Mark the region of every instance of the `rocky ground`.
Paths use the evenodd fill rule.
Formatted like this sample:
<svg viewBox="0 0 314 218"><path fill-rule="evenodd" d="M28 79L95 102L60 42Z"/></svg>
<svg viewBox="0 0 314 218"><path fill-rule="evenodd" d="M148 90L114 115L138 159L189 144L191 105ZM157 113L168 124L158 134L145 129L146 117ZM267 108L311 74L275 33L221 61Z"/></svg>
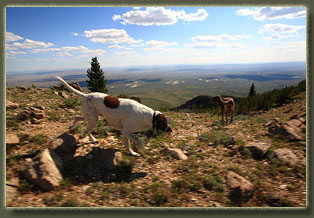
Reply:
<svg viewBox="0 0 314 218"><path fill-rule="evenodd" d="M7 90L6 139L6 206L11 207L307 207L306 180L306 100L305 93L297 96L291 103L263 112L259 112L249 115L236 115L233 123L226 125L221 124L218 116L207 113L165 112L170 119L170 125L174 130L172 134L156 132L150 130L136 135L147 144L140 157L132 157L127 154L120 134L109 126L102 120L92 134L100 141L96 145L83 135L86 124L82 123L72 130L68 128L76 116L80 115L79 101L69 92L56 89L41 89L20 87Z"/></svg>

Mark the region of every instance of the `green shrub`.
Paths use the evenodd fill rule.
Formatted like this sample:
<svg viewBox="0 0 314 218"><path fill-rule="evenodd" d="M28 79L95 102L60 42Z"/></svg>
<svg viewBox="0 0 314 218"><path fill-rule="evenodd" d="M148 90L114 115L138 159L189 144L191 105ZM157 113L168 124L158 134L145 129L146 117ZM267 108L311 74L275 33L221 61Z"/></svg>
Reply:
<svg viewBox="0 0 314 218"><path fill-rule="evenodd" d="M78 99L74 98L70 98L66 99L63 103L63 105L61 105L63 108L74 109L78 106L80 105L80 101Z"/></svg>
<svg viewBox="0 0 314 218"><path fill-rule="evenodd" d="M202 182L205 188L209 190L214 190L218 192L222 192L224 191L223 180L219 174L215 173L216 174L209 175L203 178Z"/></svg>

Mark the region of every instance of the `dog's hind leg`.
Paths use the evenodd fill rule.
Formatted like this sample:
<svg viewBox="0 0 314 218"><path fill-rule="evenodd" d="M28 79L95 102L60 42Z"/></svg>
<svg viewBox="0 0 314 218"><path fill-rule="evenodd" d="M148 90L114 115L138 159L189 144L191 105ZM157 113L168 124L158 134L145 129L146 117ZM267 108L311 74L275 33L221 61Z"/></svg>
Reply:
<svg viewBox="0 0 314 218"><path fill-rule="evenodd" d="M92 130L97 126L98 122L98 115L94 116L96 115L88 117L88 119L86 119L88 123L87 128L85 131L85 135L88 135L91 139L93 142L94 143L98 142L97 141L97 140L91 133Z"/></svg>

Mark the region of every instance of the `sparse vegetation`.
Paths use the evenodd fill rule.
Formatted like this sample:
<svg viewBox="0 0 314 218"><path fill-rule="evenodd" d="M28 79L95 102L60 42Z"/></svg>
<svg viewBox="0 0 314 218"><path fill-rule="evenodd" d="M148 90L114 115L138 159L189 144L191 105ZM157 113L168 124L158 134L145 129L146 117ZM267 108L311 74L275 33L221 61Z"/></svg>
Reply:
<svg viewBox="0 0 314 218"><path fill-rule="evenodd" d="M272 156L275 149L291 147L300 160L304 160L306 153L305 145L300 142L289 142L268 136L265 123L277 116L282 122L289 120L291 116L305 111L305 94L301 82L297 88L287 88L290 100L285 101L285 105L272 104L269 111L236 116L233 123L226 125L222 125L214 110L172 111L165 108L166 114L170 119L170 125L175 131L170 135L165 133L149 130L136 134L146 145L141 157L132 157L127 154L124 147L123 140L118 131L112 129L106 122L101 120L93 132L100 143L83 142L82 135L86 126L85 122L78 123L76 127L71 130L67 129L72 123L74 117L80 115L78 101L73 100L74 96L70 93L69 100L65 100L49 89L44 89L39 91L29 90L22 95L14 89L10 90L10 99L24 106L7 112L6 127L7 133L17 134L20 140L24 138L23 142L8 148L6 153L7 181L14 181L17 177L18 181L17 197L12 201L8 202L7 206L22 207L40 207L44 206L51 207L131 207L225 207L232 206L255 207L288 207L304 207L306 203L306 168L302 161L289 165L282 163ZM19 174L19 170L26 158L31 158L34 150L46 148L56 149L56 141L61 140L57 137L65 133L71 135L75 141L75 150L72 155L63 165L63 179L59 187L50 191L43 191L37 186L26 180ZM233 202L229 199L229 188L225 177L227 171L232 171L245 178L253 184L255 188L252 198L240 205ZM102 152L109 148L116 149L122 153L122 160L117 163L115 170L110 171L99 168L100 162L93 162L95 158L94 147L100 148ZM44 106L46 115L39 124L32 124L30 120L18 120L19 113L35 105L33 101L39 106ZM249 149L244 146L253 141L268 141L273 145L269 148L266 157L259 160L253 159ZM179 148L187 155L188 160L179 160L170 155L166 155L160 152L164 147ZM232 146L228 146L233 135L236 143ZM286 94L277 94L284 99ZM31 98L24 97L31 92ZM253 97L258 96L262 98L262 94L257 94ZM26 198L33 198L27 202Z"/></svg>

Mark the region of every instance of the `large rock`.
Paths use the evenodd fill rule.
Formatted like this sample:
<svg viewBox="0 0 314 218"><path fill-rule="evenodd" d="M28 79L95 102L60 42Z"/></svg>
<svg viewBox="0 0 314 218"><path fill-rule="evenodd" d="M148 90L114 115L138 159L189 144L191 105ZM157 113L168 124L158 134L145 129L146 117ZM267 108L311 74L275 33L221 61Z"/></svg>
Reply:
<svg viewBox="0 0 314 218"><path fill-rule="evenodd" d="M6 144L7 146L11 146L16 145L20 143L20 141L17 135L13 134L6 134Z"/></svg>
<svg viewBox="0 0 314 218"><path fill-rule="evenodd" d="M304 139L299 135L298 127L296 127L292 124L294 124L297 122L293 121L290 123L283 123L285 124L280 123L278 119L274 119L266 124L266 127L268 127L268 131L273 135L278 136L278 137L283 139L287 139L290 141L299 141Z"/></svg>
<svg viewBox="0 0 314 218"><path fill-rule="evenodd" d="M47 148L39 152L36 156L31 159L29 158L25 159L25 166L21 173L27 179L32 182L36 184L40 187L45 190L52 190L59 185L63 178L61 172L62 167L62 163L60 159L51 149Z"/></svg>
<svg viewBox="0 0 314 218"><path fill-rule="evenodd" d="M232 171L228 171L226 177L227 184L230 189L230 195L229 195L231 200L239 203L248 201L252 196L254 191L254 187L252 183L241 176Z"/></svg>
<svg viewBox="0 0 314 218"><path fill-rule="evenodd" d="M178 148L165 148L161 150L161 153L168 155L168 154L175 158L176 159L181 160L185 160L189 158L184 154L182 150Z"/></svg>
<svg viewBox="0 0 314 218"><path fill-rule="evenodd" d="M249 149L253 157L254 158L258 158L256 159L263 158L264 158L267 152L270 147L270 144L266 142L252 142L250 143L245 147Z"/></svg>
<svg viewBox="0 0 314 218"><path fill-rule="evenodd" d="M280 161L285 164L292 165L298 162L299 159L298 158L290 149L285 148L282 148L274 150L274 154L273 154L275 158L276 158Z"/></svg>

